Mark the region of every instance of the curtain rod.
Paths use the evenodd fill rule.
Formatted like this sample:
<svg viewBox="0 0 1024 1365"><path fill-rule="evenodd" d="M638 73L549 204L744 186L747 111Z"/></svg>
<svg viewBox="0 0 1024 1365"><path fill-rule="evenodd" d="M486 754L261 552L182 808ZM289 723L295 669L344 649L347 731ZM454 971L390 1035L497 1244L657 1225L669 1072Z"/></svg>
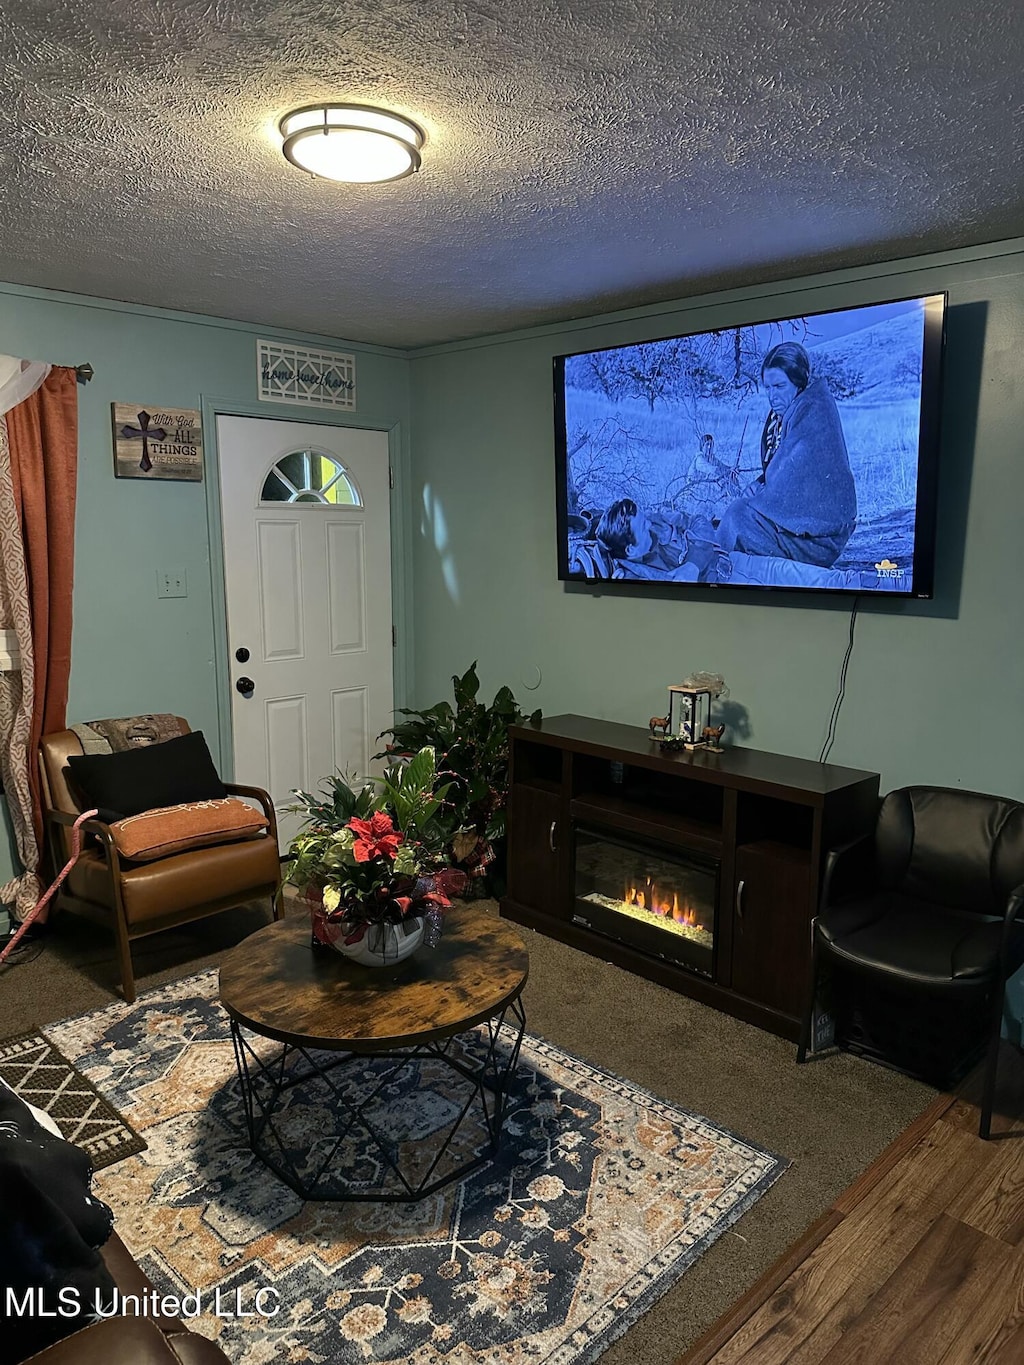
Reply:
<svg viewBox="0 0 1024 1365"><path fill-rule="evenodd" d="M94 371L91 364L86 363L74 367L78 384L85 384L91 381L94 375Z"/></svg>

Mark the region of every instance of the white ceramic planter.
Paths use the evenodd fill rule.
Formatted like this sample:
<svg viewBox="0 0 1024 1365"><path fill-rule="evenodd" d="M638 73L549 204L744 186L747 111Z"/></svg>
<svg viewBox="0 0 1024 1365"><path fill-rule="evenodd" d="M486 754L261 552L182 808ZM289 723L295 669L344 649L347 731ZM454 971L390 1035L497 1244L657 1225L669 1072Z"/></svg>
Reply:
<svg viewBox="0 0 1024 1365"><path fill-rule="evenodd" d="M341 933L333 942L334 949L353 961L365 966L376 967L391 966L411 955L420 945L424 936L424 921L422 917L415 917L398 924L370 925L362 939L354 944L346 944Z"/></svg>

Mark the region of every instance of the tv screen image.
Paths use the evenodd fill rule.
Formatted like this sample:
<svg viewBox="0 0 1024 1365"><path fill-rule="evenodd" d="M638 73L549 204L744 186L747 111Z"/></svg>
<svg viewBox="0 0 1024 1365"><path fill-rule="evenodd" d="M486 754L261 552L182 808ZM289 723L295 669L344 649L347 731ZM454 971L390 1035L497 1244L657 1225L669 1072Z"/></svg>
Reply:
<svg viewBox="0 0 1024 1365"><path fill-rule="evenodd" d="M940 382L946 295L932 295L807 314L558 357L554 360L560 578L612 584L643 581L711 587L774 588L930 597L932 592Z"/></svg>

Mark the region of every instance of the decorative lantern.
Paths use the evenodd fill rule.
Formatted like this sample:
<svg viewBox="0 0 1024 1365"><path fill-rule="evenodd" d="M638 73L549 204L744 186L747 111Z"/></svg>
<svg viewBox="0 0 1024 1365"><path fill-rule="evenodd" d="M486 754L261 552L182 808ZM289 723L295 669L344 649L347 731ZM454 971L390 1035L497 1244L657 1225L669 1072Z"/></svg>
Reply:
<svg viewBox="0 0 1024 1365"><path fill-rule="evenodd" d="M703 732L710 724L712 689L679 684L669 686L670 704L669 737L682 741L685 748L690 749L704 747L708 743Z"/></svg>

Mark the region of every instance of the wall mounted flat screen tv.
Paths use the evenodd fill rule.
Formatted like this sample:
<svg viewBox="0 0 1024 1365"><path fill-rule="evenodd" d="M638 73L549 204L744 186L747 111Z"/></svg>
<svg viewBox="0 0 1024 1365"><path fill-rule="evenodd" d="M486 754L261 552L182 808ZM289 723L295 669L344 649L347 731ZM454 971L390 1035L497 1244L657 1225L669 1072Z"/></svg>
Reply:
<svg viewBox="0 0 1024 1365"><path fill-rule="evenodd" d="M554 358L559 576L562 580L619 584L643 581L713 588L778 589L932 597L940 394L946 294L935 294L831 311L803 314Z"/></svg>

